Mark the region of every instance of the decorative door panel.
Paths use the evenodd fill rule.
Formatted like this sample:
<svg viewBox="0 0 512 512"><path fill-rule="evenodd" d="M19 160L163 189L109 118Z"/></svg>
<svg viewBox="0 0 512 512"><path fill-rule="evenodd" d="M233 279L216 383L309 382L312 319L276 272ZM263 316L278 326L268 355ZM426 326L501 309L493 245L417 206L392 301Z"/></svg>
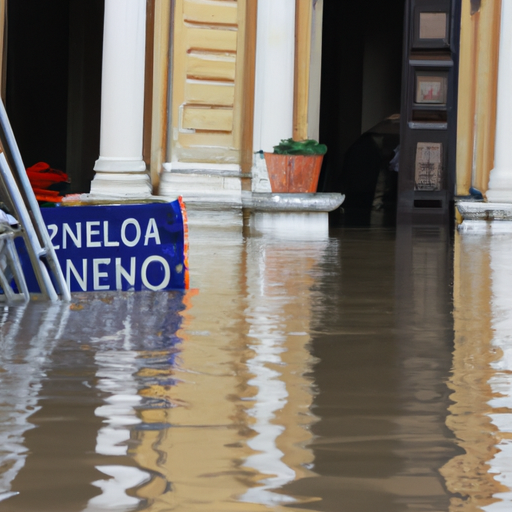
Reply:
<svg viewBox="0 0 512 512"><path fill-rule="evenodd" d="M172 122L171 162L221 163L240 164L242 94L243 90L244 34L245 22L245 0L175 0L172 72Z"/></svg>

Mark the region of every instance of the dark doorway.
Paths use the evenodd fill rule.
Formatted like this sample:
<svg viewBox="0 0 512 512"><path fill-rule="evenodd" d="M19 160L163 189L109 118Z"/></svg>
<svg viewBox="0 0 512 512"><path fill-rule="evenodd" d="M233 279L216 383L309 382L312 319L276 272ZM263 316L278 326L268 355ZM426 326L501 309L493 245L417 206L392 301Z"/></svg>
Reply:
<svg viewBox="0 0 512 512"><path fill-rule="evenodd" d="M384 141L387 146L385 159L392 158L394 148L389 148L399 141L399 122L396 115L400 113L402 70L402 54L405 0L324 0L322 76L320 140L328 146L320 181L320 190L346 193L345 209L352 207L371 208L371 199L368 207L368 196L372 197L375 190L377 177L375 168L376 160L372 155L375 134L383 131L392 133L394 138ZM395 122L386 119L394 115ZM382 138L379 134L379 144L383 144Z"/></svg>
<svg viewBox="0 0 512 512"><path fill-rule="evenodd" d="M40 161L47 162L50 166L67 172L71 179L71 191L88 192L93 174L93 165L99 154L100 103L101 93L101 66L104 0L17 0L8 2L7 29L7 61L6 106L25 165L29 166Z"/></svg>

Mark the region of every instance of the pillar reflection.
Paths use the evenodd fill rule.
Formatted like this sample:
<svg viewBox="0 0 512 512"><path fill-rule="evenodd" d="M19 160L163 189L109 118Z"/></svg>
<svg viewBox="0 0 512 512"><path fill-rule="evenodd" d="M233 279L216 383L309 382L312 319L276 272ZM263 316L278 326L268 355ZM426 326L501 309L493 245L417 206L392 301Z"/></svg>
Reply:
<svg viewBox="0 0 512 512"><path fill-rule="evenodd" d="M489 462L489 472L502 488L501 492L495 492L494 497L498 501L485 507L486 511L492 512L511 509L512 505L512 361L512 270L510 264L510 250L512 239L510 234L491 237L490 244L490 262L492 281L492 323L493 335L490 352L497 355L491 363L493 374L489 380L492 396L488 403L492 409L489 414L492 424L497 430L494 456Z"/></svg>
<svg viewBox="0 0 512 512"><path fill-rule="evenodd" d="M511 335L506 308L512 298L510 285L512 274L508 268L507 257L512 240L507 236L457 235L455 240L454 311L455 344L453 358L453 369L449 384L452 394L447 425L454 432L458 443L465 453L450 460L441 470L450 491L461 496L452 498L449 511L508 510L510 506L509 487L505 485L512 469L505 461L508 435L500 420L507 419L507 398L511 390L506 384L511 367L502 348Z"/></svg>
<svg viewBox="0 0 512 512"><path fill-rule="evenodd" d="M247 382L255 391L252 404L247 410L247 415L253 421L252 428L256 434L247 444L255 452L245 460L244 466L257 471L261 479L258 485L247 490L241 497L243 501L270 506L301 501L296 497L274 492L289 483L312 474L308 469L313 462L313 452L306 446L312 437L309 427L316 420L310 409L313 398L311 377L307 375L312 369L313 359L309 351L313 299L311 291L315 284L315 270L323 257L328 241L309 242L288 240L278 237L262 236L247 240L247 309L245 313L248 326L249 347L253 353L247 362L248 371L254 376Z"/></svg>
<svg viewBox="0 0 512 512"><path fill-rule="evenodd" d="M154 478L152 485L143 484L136 491L136 495L146 500L146 510L233 511L295 510L292 505L302 500L281 491L285 484L311 474L312 452L306 445L311 438L309 427L316 419L310 410L313 395L310 371L314 362L309 350L311 312L315 298L313 287L318 265L322 259L327 241L282 241L271 236L260 235L244 239L240 222L226 220L212 233L205 224L191 226L192 288L198 288L185 296L182 322L177 334L181 341L181 349L173 367L173 385L167 389L168 399L172 406L165 412L168 428L151 430L149 417L154 413L142 407L139 413L147 427L137 432L138 447L132 453L139 466L164 477L166 482ZM142 393L146 396L158 396L163 391L151 383ZM142 367L137 376L148 375Z"/></svg>

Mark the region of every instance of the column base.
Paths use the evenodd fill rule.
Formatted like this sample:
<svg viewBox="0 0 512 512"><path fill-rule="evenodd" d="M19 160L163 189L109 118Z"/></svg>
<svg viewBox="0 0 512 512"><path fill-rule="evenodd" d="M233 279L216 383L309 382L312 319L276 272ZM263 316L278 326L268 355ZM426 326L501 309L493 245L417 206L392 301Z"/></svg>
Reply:
<svg viewBox="0 0 512 512"><path fill-rule="evenodd" d="M504 190L493 190L491 189L486 192L486 196L489 203L512 203L512 187Z"/></svg>
<svg viewBox="0 0 512 512"><path fill-rule="evenodd" d="M490 173L488 189L485 195L489 203L512 203L512 166L496 165L491 171Z"/></svg>
<svg viewBox="0 0 512 512"><path fill-rule="evenodd" d="M139 173L115 173L97 172L91 184L91 188L90 195L94 197L109 198L146 198L152 196L152 189L150 177L147 172Z"/></svg>
<svg viewBox="0 0 512 512"><path fill-rule="evenodd" d="M146 171L146 163L140 158L133 159L100 157L96 161L94 167L94 171L112 173L112 172L127 173L142 173Z"/></svg>
<svg viewBox="0 0 512 512"><path fill-rule="evenodd" d="M173 197L181 195L186 203L206 204L215 204L221 206L242 208L242 178L247 176L242 175L238 166L220 166L213 164L179 164L182 168L174 168L176 164L166 164L160 178L159 195L165 197Z"/></svg>

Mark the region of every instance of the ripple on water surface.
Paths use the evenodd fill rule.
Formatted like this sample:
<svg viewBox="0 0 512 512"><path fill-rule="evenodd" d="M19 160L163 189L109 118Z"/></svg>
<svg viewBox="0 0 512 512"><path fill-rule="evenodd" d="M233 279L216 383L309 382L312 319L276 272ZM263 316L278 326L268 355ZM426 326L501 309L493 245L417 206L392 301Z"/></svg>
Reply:
<svg viewBox="0 0 512 512"><path fill-rule="evenodd" d="M72 305L34 303L0 310L0 511L47 512L129 510L237 511L296 510L368 512L508 510L510 499L510 413L509 296L512 284L507 255L512 239L454 239L442 228L376 229L341 229L311 240L262 234L248 236L234 223L210 236L209 228L191 228L191 273L193 289L187 292L74 295Z"/></svg>

